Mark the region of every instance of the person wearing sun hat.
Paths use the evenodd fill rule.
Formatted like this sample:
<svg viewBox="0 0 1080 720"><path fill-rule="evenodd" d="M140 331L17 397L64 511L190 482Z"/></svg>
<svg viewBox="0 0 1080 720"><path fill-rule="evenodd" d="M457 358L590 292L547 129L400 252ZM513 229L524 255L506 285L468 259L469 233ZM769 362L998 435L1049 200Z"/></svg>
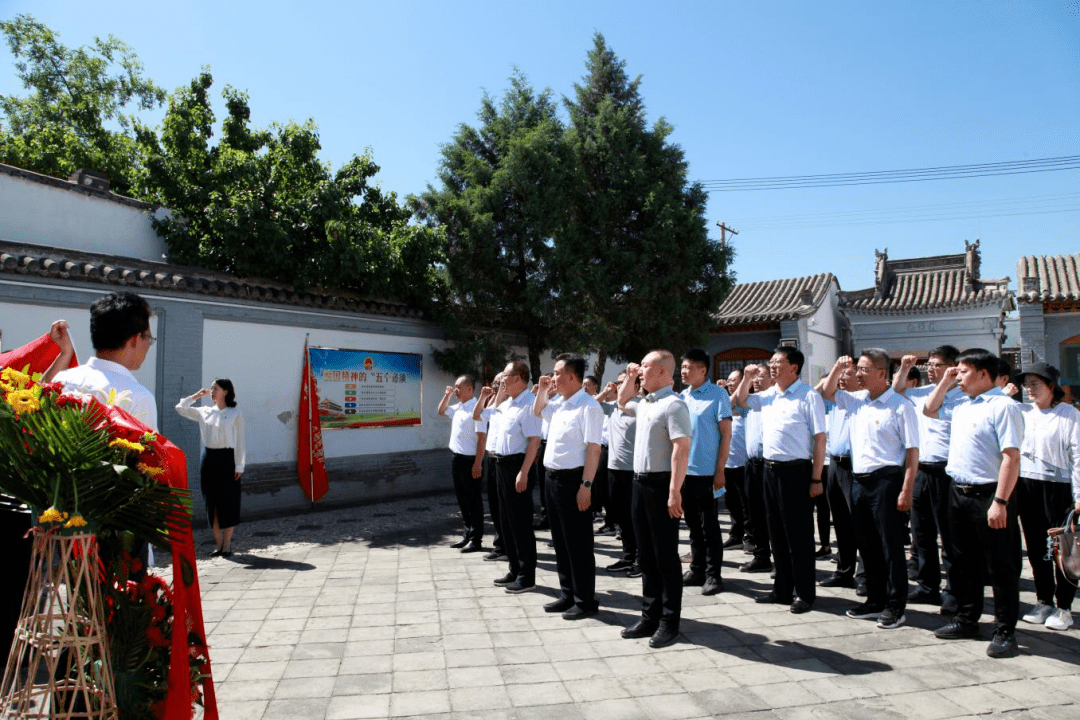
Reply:
<svg viewBox="0 0 1080 720"><path fill-rule="evenodd" d="M1063 631L1073 626L1071 608L1077 590L1046 555L1046 541L1048 528L1060 526L1071 509L1080 510L1080 412L1065 402L1058 369L1044 362L1038 362L1016 374L1014 383L1023 388L1031 402L1023 405L1025 432L1020 455L1020 475L1017 490L1017 504L1029 561L1034 575L1037 603L1022 619L1028 623L1043 624L1049 629Z"/></svg>

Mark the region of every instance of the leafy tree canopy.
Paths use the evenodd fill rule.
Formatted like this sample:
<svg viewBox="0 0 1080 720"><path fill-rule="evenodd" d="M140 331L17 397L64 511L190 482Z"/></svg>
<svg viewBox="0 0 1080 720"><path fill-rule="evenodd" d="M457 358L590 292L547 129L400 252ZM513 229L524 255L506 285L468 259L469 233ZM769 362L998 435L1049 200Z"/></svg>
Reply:
<svg viewBox="0 0 1080 720"><path fill-rule="evenodd" d="M66 177L80 168L90 168L110 175L113 192L130 195L142 172L141 156L131 133L134 118L123 111L130 106L145 111L162 105L166 92L144 77L142 65L131 48L111 35L105 40L96 37L91 47L67 48L49 28L29 16L20 15L11 20L0 21L0 28L14 57L18 77L29 93L26 97L0 96L0 161L50 175Z"/></svg>

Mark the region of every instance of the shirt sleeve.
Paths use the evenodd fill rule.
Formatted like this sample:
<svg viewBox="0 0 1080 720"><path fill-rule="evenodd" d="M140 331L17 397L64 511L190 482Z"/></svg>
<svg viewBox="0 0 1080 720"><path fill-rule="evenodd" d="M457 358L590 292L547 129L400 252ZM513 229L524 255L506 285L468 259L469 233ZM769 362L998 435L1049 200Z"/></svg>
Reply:
<svg viewBox="0 0 1080 720"><path fill-rule="evenodd" d="M717 422L732 418L732 408L730 396L725 389L719 388L720 392L717 404L717 414L716 418Z"/></svg>
<svg viewBox="0 0 1080 720"><path fill-rule="evenodd" d="M1022 444L1024 428L1024 422L1020 406L1010 399L1007 403L1003 402L999 403L1002 407L995 426L999 447L1003 451L1011 448L1019 450Z"/></svg>
<svg viewBox="0 0 1080 720"><path fill-rule="evenodd" d="M900 415L900 421L904 436L905 443L904 446L907 449L920 449L920 443L918 421L914 405L910 402L902 402L897 406L897 410Z"/></svg>
<svg viewBox="0 0 1080 720"><path fill-rule="evenodd" d="M861 403L854 395L847 391L841 390L836 390L834 397L835 406L846 411L851 411L857 408Z"/></svg>
<svg viewBox="0 0 1080 720"><path fill-rule="evenodd" d="M678 400L670 404L667 413L666 412L669 437L673 440L679 438L692 436L692 424L689 409L683 400Z"/></svg>
<svg viewBox="0 0 1080 720"><path fill-rule="evenodd" d="M815 391L811 390L807 395L806 399L810 416L811 430L811 435L824 434L826 431L826 427L824 405L821 395Z"/></svg>
<svg viewBox="0 0 1080 720"><path fill-rule="evenodd" d="M241 411L237 409L235 414L234 429L236 434L234 451L235 471L238 473L243 473L245 468L246 458L245 428L243 415Z"/></svg>
<svg viewBox="0 0 1080 720"><path fill-rule="evenodd" d="M751 394L746 397L746 404L749 410L761 410L764 404L762 396L759 392L758 394Z"/></svg>
<svg viewBox="0 0 1080 720"><path fill-rule="evenodd" d="M202 416L199 412L198 408L194 407L194 400L190 397L183 397L174 408L178 414L188 419L198 422L202 422Z"/></svg>
<svg viewBox="0 0 1080 720"><path fill-rule="evenodd" d="M602 444L606 417L603 410L598 403L592 402L585 406L583 420L584 440L586 444Z"/></svg>
<svg viewBox="0 0 1080 720"><path fill-rule="evenodd" d="M523 409L521 421L521 429L523 436L527 438L540 437L542 433L542 420L534 414L531 405Z"/></svg>

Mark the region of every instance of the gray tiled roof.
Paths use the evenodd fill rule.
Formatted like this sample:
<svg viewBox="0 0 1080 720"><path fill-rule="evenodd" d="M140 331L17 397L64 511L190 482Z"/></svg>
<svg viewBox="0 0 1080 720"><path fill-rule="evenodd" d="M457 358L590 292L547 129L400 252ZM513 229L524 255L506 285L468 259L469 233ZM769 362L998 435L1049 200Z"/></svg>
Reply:
<svg viewBox="0 0 1080 720"><path fill-rule="evenodd" d="M736 285L712 317L719 326L761 323L770 323L807 317L815 312L827 297L829 288L837 281L830 272L811 276Z"/></svg>
<svg viewBox="0 0 1080 720"><path fill-rule="evenodd" d="M976 241L965 253L909 259L890 260L885 253L878 253L875 287L840 294L840 306L849 311L873 314L932 312L994 304L1012 305L1009 278L985 279L979 277L978 243Z"/></svg>
<svg viewBox="0 0 1080 720"><path fill-rule="evenodd" d="M1080 301L1080 253L1069 255L1037 256L1024 256L1019 259L1017 265L1017 297L1022 302L1058 302Z"/></svg>
<svg viewBox="0 0 1080 720"><path fill-rule="evenodd" d="M290 286L270 280L238 277L227 274L196 268L19 243L0 242L0 274L26 275L102 284L111 288L124 287L136 292L142 289L155 289L279 304L302 306L349 312L419 318L423 314L420 310L395 302L369 299L348 293L297 292Z"/></svg>

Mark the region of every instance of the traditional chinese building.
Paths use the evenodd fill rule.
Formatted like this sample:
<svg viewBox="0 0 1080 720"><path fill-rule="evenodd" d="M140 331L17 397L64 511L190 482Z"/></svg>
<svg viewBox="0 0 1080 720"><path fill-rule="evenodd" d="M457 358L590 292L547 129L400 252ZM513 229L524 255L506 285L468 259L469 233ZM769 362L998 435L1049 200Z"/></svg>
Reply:
<svg viewBox="0 0 1080 720"><path fill-rule="evenodd" d="M1020 329L1020 360L1023 367L1042 361L1058 367L1062 374L1062 385L1071 386L1071 397L1080 397L1080 254L1046 256L1023 256L1017 263L1017 295Z"/></svg>
<svg viewBox="0 0 1080 720"><path fill-rule="evenodd" d="M850 325L852 347L855 352L874 347L886 349L895 359L911 352L925 359L929 350L944 344L950 344L962 349L980 347L1000 354L1004 331L1004 319L1014 306L1008 278L987 279L981 277L979 243L965 243L964 253L907 259L890 259L886 251L876 251L875 285L867 289L840 293L839 306Z"/></svg>
<svg viewBox="0 0 1080 720"><path fill-rule="evenodd" d="M736 285L713 317L714 324L708 349L713 357L713 378L721 378L751 362L768 360L777 346L790 345L800 348L807 359L801 379L812 384L826 374L846 347L844 319L838 311L839 283L830 272L817 275Z"/></svg>

